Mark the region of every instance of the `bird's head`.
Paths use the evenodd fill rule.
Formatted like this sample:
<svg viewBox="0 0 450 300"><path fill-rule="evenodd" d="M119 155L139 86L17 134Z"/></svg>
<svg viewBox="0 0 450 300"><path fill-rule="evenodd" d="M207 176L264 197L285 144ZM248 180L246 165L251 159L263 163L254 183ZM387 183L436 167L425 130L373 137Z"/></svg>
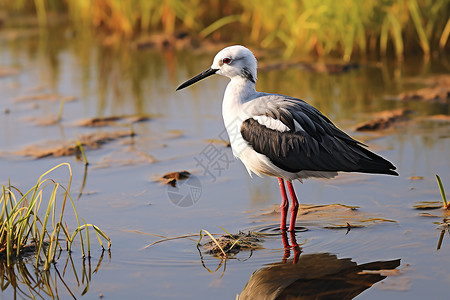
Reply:
<svg viewBox="0 0 450 300"><path fill-rule="evenodd" d="M210 68L185 82L176 89L179 90L189 86L201 80L214 74L217 74L228 77L232 79L236 77L241 77L253 83L256 83L257 75L257 60L251 51L243 46L238 45L225 48L218 52L213 61L213 63Z"/></svg>

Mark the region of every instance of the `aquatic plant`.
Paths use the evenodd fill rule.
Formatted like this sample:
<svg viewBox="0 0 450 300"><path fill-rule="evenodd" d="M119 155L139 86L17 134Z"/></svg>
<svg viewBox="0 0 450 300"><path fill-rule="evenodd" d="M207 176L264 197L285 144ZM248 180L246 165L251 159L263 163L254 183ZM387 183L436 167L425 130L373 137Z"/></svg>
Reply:
<svg viewBox="0 0 450 300"><path fill-rule="evenodd" d="M250 251L257 250L262 248L262 238L263 234L255 232L250 232L246 233L240 232L236 234L231 234L224 230L227 234L219 236L217 239L210 235L211 241L209 241L200 245L200 241L198 242L197 247L201 246L207 253L217 257L224 258L230 258L242 251Z"/></svg>
<svg viewBox="0 0 450 300"><path fill-rule="evenodd" d="M76 141L77 145L77 148L80 152L82 156L85 166L87 166L89 164L82 144L79 140Z"/></svg>
<svg viewBox="0 0 450 300"><path fill-rule="evenodd" d="M70 252L77 235L79 236L82 254L85 258L85 245L83 240L82 231L86 232L87 246L88 252L86 256L90 257L90 249L89 228L94 229L100 245L104 248L100 236L108 241L108 250L111 244L110 238L94 224L88 224L82 219L84 224L81 224L73 201L70 195L70 189L72 177L71 165L67 163L61 163L42 174L35 185L25 193L9 183L8 186L3 185L0 201L1 210L0 219L0 255L6 256L7 266L11 266L12 258L19 257L23 251L33 249L35 253L37 266L44 258L44 269L48 269L55 258L56 251L65 248ZM52 179L44 178L52 172L65 166L69 170L69 178L67 188ZM77 224L75 230L70 234L67 224L63 224L63 218L68 200L70 201ZM62 203L58 203L58 193L63 189ZM46 208L44 199L48 196L48 202ZM61 244L66 240L66 248ZM65 239L60 239L61 234ZM57 214L57 208L61 212Z"/></svg>
<svg viewBox="0 0 450 300"><path fill-rule="evenodd" d="M322 0L284 0L262 3L254 0L245 1L229 0L224 7L222 1L176 0L148 0L126 1L115 0L75 1L47 1L43 0L25 1L12 1L0 0L0 8L10 12L34 13L41 27L45 27L51 12L65 13L80 33L92 27L107 35L115 35L132 38L142 34L161 32L168 34L184 31L201 38L211 35L216 39L244 40L263 47L284 47L286 56L290 56L297 52L315 53L320 55L339 54L347 61L356 52L360 54L377 53L385 55L392 49L399 59L416 48L421 49L425 56L429 56L433 49L443 49L447 46L450 33L450 2L446 0L390 0L380 1L374 0L360 1L352 0L344 1Z"/></svg>
<svg viewBox="0 0 450 300"><path fill-rule="evenodd" d="M447 202L445 191L440 177L439 175L435 174L437 181L438 185L441 195L443 202L444 208L449 209L450 209L450 203Z"/></svg>
<svg viewBox="0 0 450 300"><path fill-rule="evenodd" d="M202 233L204 232L208 235L221 252L222 253L224 258L228 257L227 256L226 252L217 240L211 233L204 229L202 229L199 234L200 236L200 238L197 243L197 247L199 246L201 241L204 234ZM234 244L233 245L234 247Z"/></svg>

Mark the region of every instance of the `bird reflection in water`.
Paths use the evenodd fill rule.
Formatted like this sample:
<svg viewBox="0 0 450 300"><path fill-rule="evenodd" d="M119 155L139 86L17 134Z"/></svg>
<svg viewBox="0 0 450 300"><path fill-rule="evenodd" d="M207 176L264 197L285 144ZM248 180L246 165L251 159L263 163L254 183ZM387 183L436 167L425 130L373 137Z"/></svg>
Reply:
<svg viewBox="0 0 450 300"><path fill-rule="evenodd" d="M281 262L271 264L254 272L238 298L240 300L250 299L254 300L265 299L352 299L377 282L382 280L386 277L381 270L395 270L400 264L400 259L385 261L377 261L359 265L348 258L338 259L337 256L329 253L301 254L301 249L295 239L295 234L291 233L291 245L289 245L286 232L282 235L285 252ZM288 259L293 249L293 258Z"/></svg>

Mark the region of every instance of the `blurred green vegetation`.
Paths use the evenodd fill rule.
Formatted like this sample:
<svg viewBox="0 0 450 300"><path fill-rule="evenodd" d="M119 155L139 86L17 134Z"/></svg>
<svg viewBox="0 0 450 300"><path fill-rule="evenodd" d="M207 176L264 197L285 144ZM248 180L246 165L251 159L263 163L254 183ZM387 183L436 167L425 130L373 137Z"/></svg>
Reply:
<svg viewBox="0 0 450 300"><path fill-rule="evenodd" d="M144 34L160 32L170 35L181 32L187 32L193 37L201 39L208 37L215 40L241 42L249 43L267 48L284 47L286 58L296 53L313 53L319 55L337 55L347 60L356 55L376 54L385 55L392 52L400 59L405 55L420 49L425 56L429 56L432 51L447 48L450 31L450 0L344 0L340 1L328 0L292 0L266 1L263 5L260 1L214 0L205 1L195 0L81 0L74 1L52 0L0 0L0 9L6 16L31 14L37 17L39 26L45 28L51 15L62 14L68 17L75 28L84 30L93 29L103 34L132 39Z"/></svg>

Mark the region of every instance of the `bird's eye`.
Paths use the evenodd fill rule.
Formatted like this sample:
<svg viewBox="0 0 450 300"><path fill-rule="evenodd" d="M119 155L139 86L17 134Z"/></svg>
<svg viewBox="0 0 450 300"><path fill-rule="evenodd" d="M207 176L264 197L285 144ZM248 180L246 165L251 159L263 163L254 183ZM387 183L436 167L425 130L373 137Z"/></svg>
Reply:
<svg viewBox="0 0 450 300"><path fill-rule="evenodd" d="M222 62L225 64L230 64L232 60L230 59L232 58L226 57L222 59Z"/></svg>

